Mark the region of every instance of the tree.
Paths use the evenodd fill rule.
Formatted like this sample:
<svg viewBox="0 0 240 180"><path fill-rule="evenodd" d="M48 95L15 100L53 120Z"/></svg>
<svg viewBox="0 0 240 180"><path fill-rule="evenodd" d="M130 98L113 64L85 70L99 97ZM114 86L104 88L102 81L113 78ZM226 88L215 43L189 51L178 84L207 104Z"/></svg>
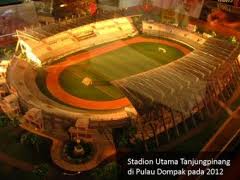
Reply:
<svg viewBox="0 0 240 180"><path fill-rule="evenodd" d="M37 152L39 152L39 147L42 143L42 139L38 136L34 134L31 133L27 133L22 135L20 140L22 144L29 144L36 147Z"/></svg>
<svg viewBox="0 0 240 180"><path fill-rule="evenodd" d="M7 126L9 121L8 117L4 116L6 115L1 115L3 116L0 116L0 127L6 127Z"/></svg>
<svg viewBox="0 0 240 180"><path fill-rule="evenodd" d="M129 145L130 140L131 138L135 138L135 133L136 135L137 131L136 127L130 126L126 128L124 128L123 127L122 132L120 136L119 137L119 147L124 147L128 145Z"/></svg>
<svg viewBox="0 0 240 180"><path fill-rule="evenodd" d="M30 143L34 146L36 147L37 151L38 153L39 151L39 145L42 144L42 139L38 136L34 134L30 134Z"/></svg>
<svg viewBox="0 0 240 180"><path fill-rule="evenodd" d="M123 147L127 145L128 143L128 138L126 134L122 134L124 135L120 136L119 141L119 147Z"/></svg>
<svg viewBox="0 0 240 180"><path fill-rule="evenodd" d="M230 42L233 44L236 44L237 42L237 38L235 36L231 36L230 38Z"/></svg>
<svg viewBox="0 0 240 180"><path fill-rule="evenodd" d="M45 180L49 172L49 165L46 163L42 163L44 164L41 164L35 168L32 172L33 174L39 177L39 178L44 180L44 178Z"/></svg>
<svg viewBox="0 0 240 180"><path fill-rule="evenodd" d="M116 162L112 162L102 167L98 168L95 169L91 174L92 177L96 180L116 180L118 179L119 171L119 167Z"/></svg>
<svg viewBox="0 0 240 180"><path fill-rule="evenodd" d="M20 123L18 119L16 118L14 118L14 119L10 121L12 126L16 128L17 127L18 127Z"/></svg>
<svg viewBox="0 0 240 180"><path fill-rule="evenodd" d="M131 125L128 129L128 132L130 136L134 136L137 132L137 128L132 126Z"/></svg>
<svg viewBox="0 0 240 180"><path fill-rule="evenodd" d="M211 35L214 37L218 36L217 35L215 31L212 31Z"/></svg>
<svg viewBox="0 0 240 180"><path fill-rule="evenodd" d="M12 57L15 51L13 48L7 48L3 49L3 54L4 58L9 59Z"/></svg>

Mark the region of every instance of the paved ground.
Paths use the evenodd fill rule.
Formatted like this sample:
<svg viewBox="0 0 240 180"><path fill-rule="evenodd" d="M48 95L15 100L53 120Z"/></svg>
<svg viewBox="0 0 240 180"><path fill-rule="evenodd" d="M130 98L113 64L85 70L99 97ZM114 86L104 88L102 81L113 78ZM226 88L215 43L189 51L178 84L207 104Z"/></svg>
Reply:
<svg viewBox="0 0 240 180"><path fill-rule="evenodd" d="M131 104L127 98L122 98L117 100L107 101L97 101L82 99L74 96L65 91L61 86L59 82L59 76L67 67L89 59L103 54L120 48L126 46L130 44L145 42L153 42L158 43L172 47L176 48L181 51L185 54L189 53L191 51L189 49L178 44L170 41L158 39L147 38L139 37L134 38L123 41L119 41L91 50L87 52L81 53L75 56L70 57L65 61L56 65L50 66L47 70L48 74L46 79L47 87L51 94L55 96L55 97L63 102L72 106L85 109L100 110L109 110L122 108Z"/></svg>
<svg viewBox="0 0 240 180"><path fill-rule="evenodd" d="M5 153L0 152L0 161L1 161L11 166L19 169L25 171L30 171L30 172L34 169L34 165L31 164L21 160L16 159L12 157L11 157Z"/></svg>
<svg viewBox="0 0 240 180"><path fill-rule="evenodd" d="M116 151L115 146L102 134L97 131L92 129L93 133L92 143L94 147L95 151L95 152L91 160L85 163L77 164L71 163L63 159L62 154L64 144L62 140L60 139L55 138L44 131L40 130L36 130L26 125L22 124L20 126L24 129L38 135L52 140L51 152L51 156L52 160L56 165L62 169L73 172L86 171L90 170L94 168L100 164L101 162L110 157L114 155L115 155ZM24 168L29 168L31 171L31 166L27 164L26 165L23 163ZM0 155L0 161L1 159L1 153Z"/></svg>

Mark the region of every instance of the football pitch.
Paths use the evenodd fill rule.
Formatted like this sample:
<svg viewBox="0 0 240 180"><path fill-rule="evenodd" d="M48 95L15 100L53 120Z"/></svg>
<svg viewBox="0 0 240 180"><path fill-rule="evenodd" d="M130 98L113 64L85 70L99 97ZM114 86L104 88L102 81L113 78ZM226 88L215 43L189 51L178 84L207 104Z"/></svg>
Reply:
<svg viewBox="0 0 240 180"><path fill-rule="evenodd" d="M78 63L68 67L60 74L59 78L59 82L61 86L65 91L74 96L85 99L99 101L106 101L118 99L125 97L119 90L111 84L111 81L124 78L132 75L141 73L168 63L184 56L184 53L176 48L165 45L159 43L147 42L142 42L140 43L130 44L113 51L89 59L89 60ZM92 84L88 86L81 82L85 79L84 78L90 79Z"/></svg>

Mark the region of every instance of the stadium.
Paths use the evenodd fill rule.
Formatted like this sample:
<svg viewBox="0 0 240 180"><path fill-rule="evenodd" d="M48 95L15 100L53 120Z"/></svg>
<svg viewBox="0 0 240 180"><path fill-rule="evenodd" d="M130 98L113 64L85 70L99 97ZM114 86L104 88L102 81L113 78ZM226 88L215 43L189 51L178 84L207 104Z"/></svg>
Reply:
<svg viewBox="0 0 240 180"><path fill-rule="evenodd" d="M239 68L239 55L240 47L238 43L233 44L221 39L215 38L208 34L201 34L196 32L196 27L190 24L185 28L174 25L144 20L139 16L125 16L83 24L80 17L74 17L48 25L33 27L17 31L18 43L15 51L21 52L13 58L7 70L7 81L11 94L5 97L1 105L2 109L11 117L20 119L22 126L34 132L64 141L80 139L91 142L99 149L113 145L112 129L132 126L136 127L137 131L134 137L143 141L154 138L157 146L161 144L158 135L165 134L168 143L173 136L181 136L183 128L187 133L193 127L197 127L200 121L217 112L217 104L226 103L233 95L238 86ZM104 137L109 143L98 141L99 137ZM107 157L101 154L100 161ZM168 133L173 130L175 135ZM74 171L73 166L69 170Z"/></svg>

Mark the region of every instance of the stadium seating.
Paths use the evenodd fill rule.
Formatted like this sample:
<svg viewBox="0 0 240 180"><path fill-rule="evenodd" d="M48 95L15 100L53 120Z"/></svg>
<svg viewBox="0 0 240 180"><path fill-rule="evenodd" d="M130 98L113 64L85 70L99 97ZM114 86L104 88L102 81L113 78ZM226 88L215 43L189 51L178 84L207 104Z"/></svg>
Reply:
<svg viewBox="0 0 240 180"><path fill-rule="evenodd" d="M195 33L187 30L188 29L184 29L169 25L158 23L143 22L143 33L155 36L162 37L166 37L172 39L173 39L176 41L181 41L181 42L194 47L198 47L199 45L204 43L206 39L200 34Z"/></svg>
<svg viewBox="0 0 240 180"><path fill-rule="evenodd" d="M42 63L42 64L46 64L65 56L78 51L84 49L100 44L109 42L133 36L137 34L137 32L135 28L132 24L130 19L126 17L118 18L102 21L97 22L67 30L45 38L39 40L39 35L40 29L36 32L28 34L30 30L22 31L18 31L19 42L23 48L30 52L31 49L31 56L27 57L31 59L33 55L35 59L39 59ZM51 28L54 32L54 26L59 26L56 24L50 24ZM34 39L34 34L38 34ZM42 31L46 31L43 28ZM48 27L44 27L45 29Z"/></svg>

